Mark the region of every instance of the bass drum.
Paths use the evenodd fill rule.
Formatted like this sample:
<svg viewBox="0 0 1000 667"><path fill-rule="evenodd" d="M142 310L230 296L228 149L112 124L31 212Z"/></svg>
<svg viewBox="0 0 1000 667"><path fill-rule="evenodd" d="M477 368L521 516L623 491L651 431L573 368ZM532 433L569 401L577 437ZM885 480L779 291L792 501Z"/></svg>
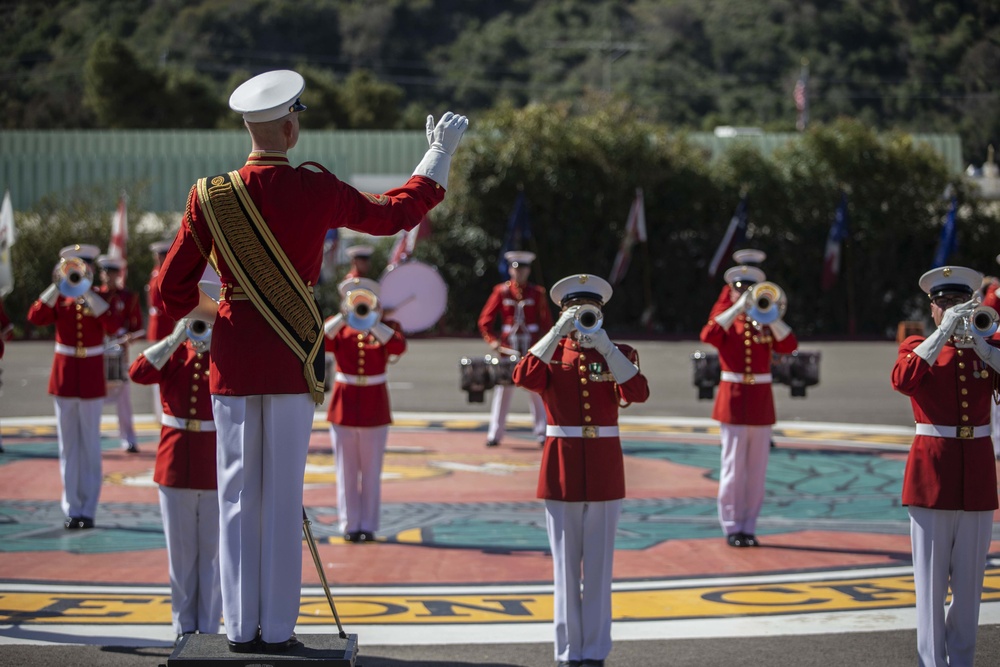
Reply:
<svg viewBox="0 0 1000 667"><path fill-rule="evenodd" d="M380 279L380 297L383 307L384 317L398 322L405 333L410 334L425 331L433 327L445 313L447 305L447 285L435 268L417 260L408 260L406 262L387 269Z"/></svg>

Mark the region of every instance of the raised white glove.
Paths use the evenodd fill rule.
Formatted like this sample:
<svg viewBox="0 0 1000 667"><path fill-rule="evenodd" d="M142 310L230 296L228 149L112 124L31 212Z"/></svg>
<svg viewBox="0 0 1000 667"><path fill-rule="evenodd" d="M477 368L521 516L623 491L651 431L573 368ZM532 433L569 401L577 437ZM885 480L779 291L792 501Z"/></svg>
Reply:
<svg viewBox="0 0 1000 667"><path fill-rule="evenodd" d="M1000 353L996 348L989 344L983 336L972 335L972 344L973 348L979 357L988 365L996 371L1000 372Z"/></svg>
<svg viewBox="0 0 1000 667"><path fill-rule="evenodd" d="M750 297L747 289L731 307L721 313L716 315L714 319L719 326L728 331L729 328L738 316L740 314L745 312Z"/></svg>
<svg viewBox="0 0 1000 667"><path fill-rule="evenodd" d="M639 370L610 339L604 328L594 333L579 336L581 347L592 348L603 356L608 365L609 370L619 384L623 384L633 377L638 374Z"/></svg>
<svg viewBox="0 0 1000 667"><path fill-rule="evenodd" d="M380 344L385 345L393 336L395 332L394 329L383 322L379 321L371 329L371 334L378 340Z"/></svg>
<svg viewBox="0 0 1000 667"><path fill-rule="evenodd" d="M38 300L49 307L54 307L59 297L58 287L54 284L52 284L44 290L39 297Z"/></svg>
<svg viewBox="0 0 1000 667"><path fill-rule="evenodd" d="M575 319L580 306L572 306L561 313L553 328L558 332L560 336L564 336L570 333L575 327Z"/></svg>
<svg viewBox="0 0 1000 667"><path fill-rule="evenodd" d="M335 316L327 319L324 323L324 333L326 337L331 339L335 338L338 332L342 329L345 324L345 319L342 314L338 314Z"/></svg>
<svg viewBox="0 0 1000 667"><path fill-rule="evenodd" d="M468 119L464 116L455 115L451 112L446 112L435 126L433 116L427 116L427 136L430 147L414 171L412 175L421 175L431 179L438 183L443 188L447 190L451 159L468 125Z"/></svg>
<svg viewBox="0 0 1000 667"><path fill-rule="evenodd" d="M578 334L578 339L581 347L594 349L604 356L610 354L615 347L613 343L610 339L606 331L602 328L592 334Z"/></svg>
<svg viewBox="0 0 1000 667"><path fill-rule="evenodd" d="M110 308L109 304L100 296L92 290L87 290L82 296L84 301L96 317L99 317Z"/></svg>
<svg viewBox="0 0 1000 667"><path fill-rule="evenodd" d="M768 325L775 340L780 342L789 336L792 331L791 327L781 319L778 319Z"/></svg>
<svg viewBox="0 0 1000 667"><path fill-rule="evenodd" d="M186 328L189 322L188 318L184 318L176 323L173 331L164 338L147 348L142 354L148 362L158 370L161 370L168 360L184 341L187 337Z"/></svg>
<svg viewBox="0 0 1000 667"><path fill-rule="evenodd" d="M945 311L940 326L929 336L914 349L914 354L924 359L928 364L933 365L956 328L961 321L972 312L975 306L973 300L955 306Z"/></svg>
<svg viewBox="0 0 1000 667"><path fill-rule="evenodd" d="M550 363L560 340L573 328L573 324L578 307L574 306L562 312L555 325L527 351L546 364Z"/></svg>

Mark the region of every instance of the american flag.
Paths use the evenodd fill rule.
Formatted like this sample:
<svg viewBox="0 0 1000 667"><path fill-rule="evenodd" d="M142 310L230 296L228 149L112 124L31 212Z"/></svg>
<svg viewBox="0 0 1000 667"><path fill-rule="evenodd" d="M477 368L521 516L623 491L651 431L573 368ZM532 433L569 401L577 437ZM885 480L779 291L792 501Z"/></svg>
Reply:
<svg viewBox="0 0 1000 667"><path fill-rule="evenodd" d="M127 214L127 196L124 190L121 194L118 207L112 218L111 237L107 255L116 259L127 260L128 227Z"/></svg>
<svg viewBox="0 0 1000 667"><path fill-rule="evenodd" d="M809 107L808 90L808 67L803 67L801 71L800 76L795 85L793 92L793 96L798 114L796 126L799 131L805 130L808 124Z"/></svg>
<svg viewBox="0 0 1000 667"><path fill-rule="evenodd" d="M613 286L619 283L626 273L630 263L632 248L637 241L646 243L647 237L643 192L641 188L636 188L636 195L630 210L626 225L625 233L611 270L609 281Z"/></svg>

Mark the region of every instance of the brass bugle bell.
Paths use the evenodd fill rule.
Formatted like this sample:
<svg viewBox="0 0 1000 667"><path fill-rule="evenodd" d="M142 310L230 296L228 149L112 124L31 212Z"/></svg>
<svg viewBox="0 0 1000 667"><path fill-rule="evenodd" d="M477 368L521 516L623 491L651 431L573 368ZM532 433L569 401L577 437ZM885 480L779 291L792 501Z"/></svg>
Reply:
<svg viewBox="0 0 1000 667"><path fill-rule="evenodd" d="M363 288L357 288L347 292L344 306L349 326L362 331L366 331L372 328L377 322L379 318L378 307L378 298L373 291Z"/></svg>
<svg viewBox="0 0 1000 667"><path fill-rule="evenodd" d="M57 286L59 292L65 297L76 298L90 290L93 283L93 272L91 268L84 260L77 257L61 258L54 272L53 281Z"/></svg>
<svg viewBox="0 0 1000 667"><path fill-rule="evenodd" d="M199 319L190 319L185 328L185 333L190 340L194 342L202 342L211 337L212 326L206 321Z"/></svg>
<svg viewBox="0 0 1000 667"><path fill-rule="evenodd" d="M575 315L574 324L577 330L582 334L587 335L594 334L602 328L603 320L603 315L601 309L594 305L588 304L584 304L579 307Z"/></svg>
<svg viewBox="0 0 1000 667"><path fill-rule="evenodd" d="M787 298L783 290L775 283L767 281L750 286L747 307L747 315L760 324L769 324L781 318L785 313L787 306Z"/></svg>
<svg viewBox="0 0 1000 667"><path fill-rule="evenodd" d="M982 337L988 337L996 333L1000 324L1000 316L994 308L984 305L980 305L973 310L968 319L969 321L968 327L970 332L975 335Z"/></svg>

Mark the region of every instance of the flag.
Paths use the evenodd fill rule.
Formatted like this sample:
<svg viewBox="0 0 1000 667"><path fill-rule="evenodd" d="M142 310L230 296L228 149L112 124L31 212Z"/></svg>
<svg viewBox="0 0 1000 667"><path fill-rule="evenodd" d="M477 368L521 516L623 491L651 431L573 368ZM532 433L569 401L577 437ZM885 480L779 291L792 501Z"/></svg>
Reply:
<svg viewBox="0 0 1000 667"><path fill-rule="evenodd" d="M808 81L809 75L807 66L803 66L800 73L800 76L795 85L793 92L793 97L798 115L796 123L796 128L800 131L804 131L808 124L809 109L808 86Z"/></svg>
<svg viewBox="0 0 1000 667"><path fill-rule="evenodd" d="M729 255L737 245L742 244L746 237L748 218L747 195L742 195L721 242L717 249L709 266L708 273L710 277L715 277L718 273L721 264L724 258Z"/></svg>
<svg viewBox="0 0 1000 667"><path fill-rule="evenodd" d="M946 215L933 261L932 268L936 268L947 264L949 256L957 249L957 227L956 223L957 203L957 197L952 196L951 200L951 204Z"/></svg>
<svg viewBox="0 0 1000 667"><path fill-rule="evenodd" d="M112 258L127 260L128 229L126 195L124 191L121 194L118 207L112 218L111 238L107 254Z"/></svg>
<svg viewBox="0 0 1000 667"><path fill-rule="evenodd" d="M0 211L0 299L13 291L14 284L10 249L15 240L14 216L9 191L6 190Z"/></svg>
<svg viewBox="0 0 1000 667"><path fill-rule="evenodd" d="M504 256L507 252L514 250L523 250L527 241L531 239L531 229L526 200L524 193L520 191L508 220L507 230L500 251L498 261L498 269L501 275L506 280L509 276L509 269L508 262Z"/></svg>
<svg viewBox="0 0 1000 667"><path fill-rule="evenodd" d="M849 236L848 200L846 192L842 192L827 239L824 256L821 286L824 291L831 289L837 281L840 273L841 254L842 242Z"/></svg>
<svg viewBox="0 0 1000 667"><path fill-rule="evenodd" d="M320 277L320 282L328 282L336 279L337 263L337 253L339 245L339 233L337 228L328 229L324 239Z"/></svg>
<svg viewBox="0 0 1000 667"><path fill-rule="evenodd" d="M397 239L389 254L388 266L393 267L403 263L413 254L416 243L419 239L423 239L429 237L431 233L431 229L430 220L426 216L412 229L401 233Z"/></svg>
<svg viewBox="0 0 1000 667"><path fill-rule="evenodd" d="M630 209L623 238L610 273L609 282L613 285L618 284L624 277L629 267L632 249L636 241L646 242L647 236L643 192L641 188L637 188L635 198Z"/></svg>

